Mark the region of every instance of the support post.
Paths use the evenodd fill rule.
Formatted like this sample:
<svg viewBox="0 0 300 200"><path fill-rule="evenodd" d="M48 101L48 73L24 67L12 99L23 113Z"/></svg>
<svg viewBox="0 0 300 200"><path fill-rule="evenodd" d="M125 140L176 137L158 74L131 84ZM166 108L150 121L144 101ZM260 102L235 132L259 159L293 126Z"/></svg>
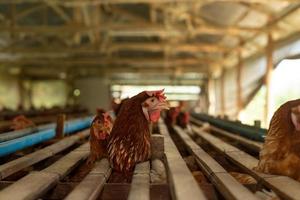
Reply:
<svg viewBox="0 0 300 200"><path fill-rule="evenodd" d="M57 116L56 129L56 139L62 139L64 136L64 128L65 118L66 118L65 114L60 114Z"/></svg>
<svg viewBox="0 0 300 200"><path fill-rule="evenodd" d="M236 104L237 108L237 116L238 118L239 114L243 107L242 96L242 92L241 79L243 63L242 61L241 48L240 48L238 52L238 57L237 74L236 80L237 88Z"/></svg>
<svg viewBox="0 0 300 200"><path fill-rule="evenodd" d="M265 99L264 116L264 121L266 126L267 124L269 119L270 105L270 94L271 80L273 68L273 40L271 32L269 32L267 36L268 38L268 43L266 49L267 66L266 67L265 80L266 92Z"/></svg>
<svg viewBox="0 0 300 200"><path fill-rule="evenodd" d="M225 116L226 111L225 106L225 68L222 73L221 80L221 115L224 116Z"/></svg>

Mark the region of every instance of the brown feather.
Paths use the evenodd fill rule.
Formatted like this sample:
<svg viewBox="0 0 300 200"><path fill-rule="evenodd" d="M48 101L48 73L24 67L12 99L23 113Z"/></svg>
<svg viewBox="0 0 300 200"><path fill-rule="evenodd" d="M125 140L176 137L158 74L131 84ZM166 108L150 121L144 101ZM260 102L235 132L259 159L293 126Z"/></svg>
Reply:
<svg viewBox="0 0 300 200"><path fill-rule="evenodd" d="M89 138L90 146L90 153L89 157L87 161L90 164L95 162L95 161L107 156L107 139L110 133L110 131L112 127L112 120L108 115L106 121L104 115L102 115L106 112L103 110L97 110L97 116L94 118L90 128L90 140ZM104 138L99 138L99 134L105 134Z"/></svg>
<svg viewBox="0 0 300 200"><path fill-rule="evenodd" d="M148 122L144 116L141 106L142 102L149 98L145 91L125 101L120 110L113 127L112 131L108 140L108 153L109 159L113 168L118 171L128 173L133 170L136 163L146 161L150 156L150 133L148 125Z"/></svg>
<svg viewBox="0 0 300 200"><path fill-rule="evenodd" d="M271 174L283 175L288 176L297 180L300 181L300 132L296 130L292 122L291 117L291 109L299 105L300 105L300 99L296 100L290 101L282 105L274 114L271 120L268 132L262 149L260 153L260 160L257 167L254 169L260 172Z"/></svg>
<svg viewBox="0 0 300 200"><path fill-rule="evenodd" d="M31 127L35 127L36 125L35 126L34 122L27 118L23 115L19 115L14 118L13 117L11 129L15 130L19 130Z"/></svg>

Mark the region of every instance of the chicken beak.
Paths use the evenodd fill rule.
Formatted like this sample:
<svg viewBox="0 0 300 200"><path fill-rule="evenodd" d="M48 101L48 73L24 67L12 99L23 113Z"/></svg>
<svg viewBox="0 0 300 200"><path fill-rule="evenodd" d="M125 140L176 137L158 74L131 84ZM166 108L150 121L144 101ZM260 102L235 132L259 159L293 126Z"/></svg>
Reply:
<svg viewBox="0 0 300 200"><path fill-rule="evenodd" d="M164 109L169 110L169 106L167 102L165 101L161 102L156 106L156 109L163 110Z"/></svg>

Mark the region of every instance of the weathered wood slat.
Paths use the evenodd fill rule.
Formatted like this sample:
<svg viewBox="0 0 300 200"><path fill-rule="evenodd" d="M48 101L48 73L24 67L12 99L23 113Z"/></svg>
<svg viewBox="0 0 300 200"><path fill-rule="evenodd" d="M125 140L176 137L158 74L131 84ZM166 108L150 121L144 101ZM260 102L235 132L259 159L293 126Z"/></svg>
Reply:
<svg viewBox="0 0 300 200"><path fill-rule="evenodd" d="M238 135L236 135L232 133L225 131L213 126L211 126L210 129L218 134L238 142L242 145L251 149L257 152L260 152L261 148L262 150L263 143L250 140Z"/></svg>
<svg viewBox="0 0 300 200"><path fill-rule="evenodd" d="M50 157L64 150L73 145L79 140L88 136L89 135L89 131L87 130L85 131L78 133L80 134L73 135L62 140L49 146L22 157L12 161L4 164L0 166L0 180L1 180L13 174L14 173L41 161Z"/></svg>
<svg viewBox="0 0 300 200"><path fill-rule="evenodd" d="M218 128L214 126L210 125L209 126L210 130L211 130L220 135L226 137L230 139L234 139L232 140L237 141L242 145L243 145L253 150L258 152L262 149L263 143L251 140L241 136L234 134ZM201 126L201 125L205 124L204 123L194 118L191 118L191 121L196 124Z"/></svg>
<svg viewBox="0 0 300 200"><path fill-rule="evenodd" d="M230 160L239 166L254 177L258 182L272 189L276 193L284 199L291 200L300 200L300 183L290 178L285 176L271 175L267 174L259 173L252 169L257 166L258 160L250 155L224 142L220 139L216 137L209 133L202 131L198 128L196 126L192 126L193 131L201 138L212 145L215 149L221 152Z"/></svg>
<svg viewBox="0 0 300 200"><path fill-rule="evenodd" d="M177 133L183 141L192 155L195 157L197 162L201 168L206 174L210 180L218 189L226 199L231 200L235 199L237 200L241 199L254 200L258 200L258 198L229 174L223 167L208 154L191 139L180 127L176 126L174 128Z"/></svg>
<svg viewBox="0 0 300 200"><path fill-rule="evenodd" d="M171 138L168 132L166 125L160 119L159 124L160 133L166 138L164 140L165 156L167 164L167 167L170 189L173 199L180 200L187 200L185 199L194 200L202 200L207 199L202 191L198 185L198 184L192 175L185 162L182 158Z"/></svg>
<svg viewBox="0 0 300 200"><path fill-rule="evenodd" d="M60 159L56 162L47 168L41 171L37 172L32 172L8 187L1 191L0 192L0 199L11 200L30 200L37 199L50 189L57 184L57 182L68 174L72 169L89 155L89 144L87 143L82 145L65 156Z"/></svg>
<svg viewBox="0 0 300 200"><path fill-rule="evenodd" d="M61 179L63 178L71 171L84 159L89 155L89 143L85 143L78 148L73 151L62 158L53 164L43 170L43 172L54 173L59 175Z"/></svg>
<svg viewBox="0 0 300 200"><path fill-rule="evenodd" d="M150 165L149 161L141 163L140 163L135 166L134 174L133 177L129 194L128 199L129 200L150 200Z"/></svg>
<svg viewBox="0 0 300 200"><path fill-rule="evenodd" d="M157 134L153 134L152 136L151 134L151 158L154 159L162 159L164 154L164 137L161 135Z"/></svg>
<svg viewBox="0 0 300 200"><path fill-rule="evenodd" d="M107 159L101 159L103 160L97 162L91 172L84 178L82 182L79 183L71 193L69 193L65 200L93 200L97 199L110 175L112 170Z"/></svg>

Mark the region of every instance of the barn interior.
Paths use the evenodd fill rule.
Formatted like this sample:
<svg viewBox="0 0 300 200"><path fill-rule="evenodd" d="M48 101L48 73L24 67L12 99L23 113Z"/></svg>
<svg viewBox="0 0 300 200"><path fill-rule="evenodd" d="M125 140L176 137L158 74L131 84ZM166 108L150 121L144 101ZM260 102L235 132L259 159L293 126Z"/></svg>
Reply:
<svg viewBox="0 0 300 200"><path fill-rule="evenodd" d="M271 118L280 105L288 101L300 98L299 75L300 36L299 32L300 2L293 0L0 0L0 199L182 199L299 199L300 184L292 178L280 175L272 177L251 170L257 165ZM90 152L89 147L84 146L88 141L89 129L92 118L99 108L110 111L124 99L129 98L143 91L159 90L163 88L170 106L179 108L189 116L188 127L181 127L161 120L150 129L156 135L150 143L158 148L151 150L157 160L163 160L165 180L156 183L152 173L161 166L152 160L139 165L129 182L119 182L105 159L98 161L94 168L87 168L84 164ZM251 176L255 183L239 183L231 172L242 172ZM24 186L27 181L32 183Z"/></svg>

